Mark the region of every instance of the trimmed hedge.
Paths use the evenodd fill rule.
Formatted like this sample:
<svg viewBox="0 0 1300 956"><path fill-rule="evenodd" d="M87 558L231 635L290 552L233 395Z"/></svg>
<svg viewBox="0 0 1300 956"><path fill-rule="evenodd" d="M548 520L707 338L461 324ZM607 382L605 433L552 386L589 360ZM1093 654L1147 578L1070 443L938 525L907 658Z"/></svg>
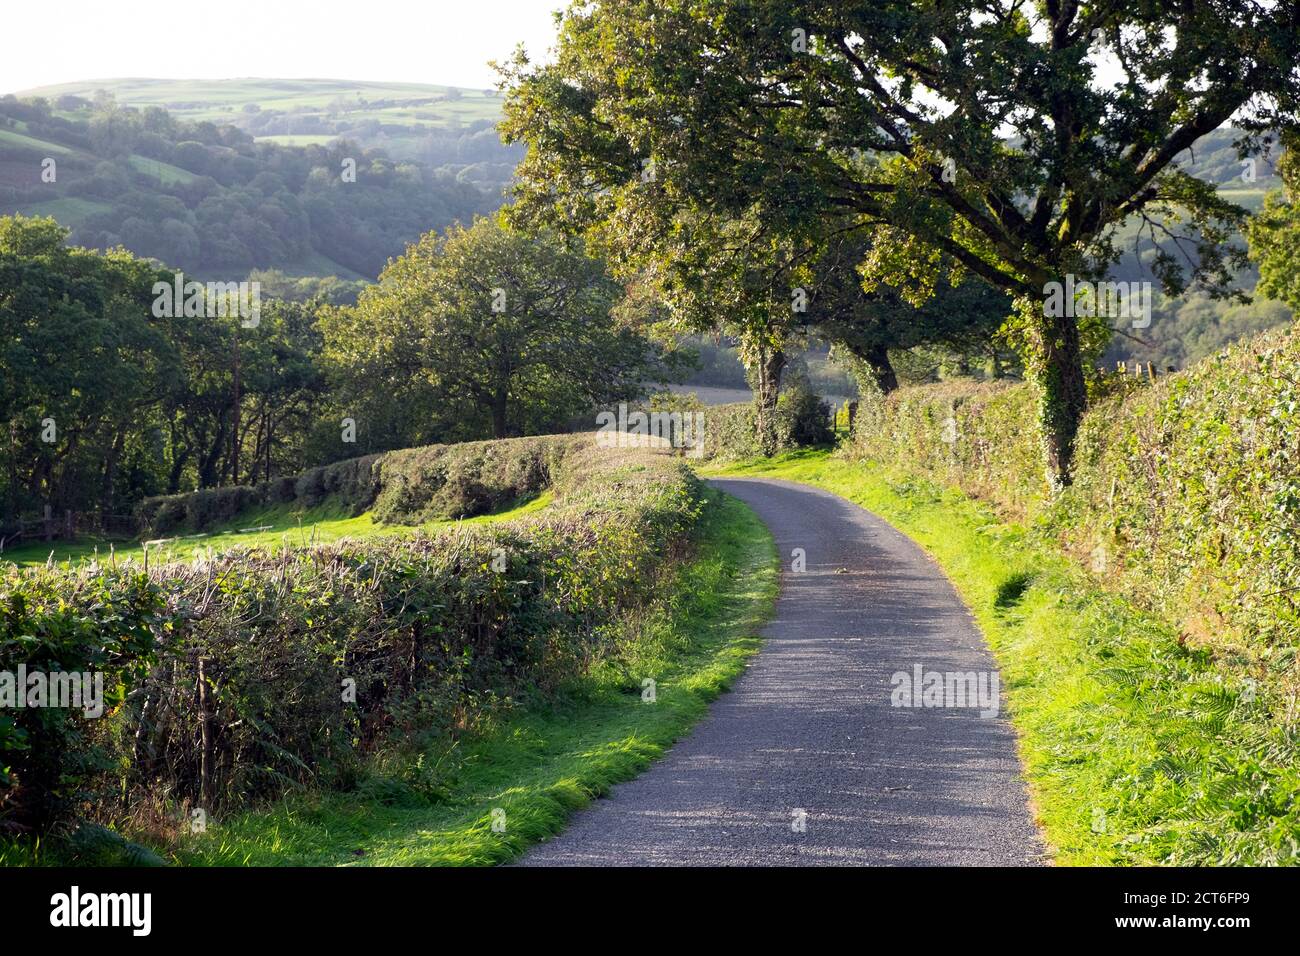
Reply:
<svg viewBox="0 0 1300 956"><path fill-rule="evenodd" d="M481 481L483 470L528 484L538 480L539 468L564 462L551 508L515 522L277 552L233 552L208 563L105 567L7 569L0 579L0 670L50 661L109 659L122 704L97 722L66 713L58 731L37 738L42 711L17 711L16 724L0 728L0 820L44 830L56 818L94 809L103 817L145 798L221 812L301 786L355 787L372 752L426 734L454 734L513 696L550 693L608 653L614 623L653 594L654 581L687 542L703 501L702 485L679 459L643 449L599 449L589 436L564 436L428 458L424 449L396 460L407 476L442 473L432 465L449 458ZM393 513L426 513L438 496L403 495ZM77 654L58 657L55 636L75 635Z"/></svg>
<svg viewBox="0 0 1300 956"><path fill-rule="evenodd" d="M414 524L440 518L470 517L495 510L523 496L546 489L570 452L591 441L589 436L561 438L523 438L452 445L438 445L386 453L378 463L380 491L374 503L375 519L389 523Z"/></svg>
<svg viewBox="0 0 1300 956"><path fill-rule="evenodd" d="M551 472L576 443L552 438L520 438L408 449L347 460L252 486L235 486L146 499L137 507L136 516L141 534L147 537L185 530L196 532L229 523L251 509L287 504L305 509L332 501L355 516L373 508L377 521L413 525L436 519L470 517L489 512L526 494L539 492L549 485Z"/></svg>
<svg viewBox="0 0 1300 956"><path fill-rule="evenodd" d="M1271 668L1292 668L1300 623L1300 335L1280 329L1150 384L1115 378L1103 380L1111 395L1095 397L1077 438L1074 484L1053 501L1044 476L1033 393L1030 386L956 382L902 389L862 409L848 454L914 472L995 504L1002 512L1050 534L1118 590L1178 623L1191 637L1221 646L1240 641L1264 650Z"/></svg>
<svg viewBox="0 0 1300 956"><path fill-rule="evenodd" d="M861 402L848 450L851 455L883 463L897 463L919 470L936 482L957 486L970 495L995 502L1004 511L1021 518L1039 510L1050 499L1037 424L1037 403L1031 385L952 380L932 385L901 388L882 398Z"/></svg>
<svg viewBox="0 0 1300 956"><path fill-rule="evenodd" d="M1078 474L1073 488L1054 516L1055 527L1077 551L1124 584L1130 594L1152 600L1195 637L1222 642L1228 631L1273 648L1269 668L1296 674L1294 655L1300 634L1300 334L1281 329L1219 354L1127 397L1098 404L1078 437Z"/></svg>

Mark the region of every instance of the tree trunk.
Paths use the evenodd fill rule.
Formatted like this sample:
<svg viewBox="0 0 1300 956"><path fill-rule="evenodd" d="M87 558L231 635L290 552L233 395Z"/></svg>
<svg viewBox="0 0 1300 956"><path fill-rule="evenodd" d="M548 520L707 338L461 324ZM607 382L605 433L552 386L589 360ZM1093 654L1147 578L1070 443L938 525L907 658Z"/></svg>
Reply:
<svg viewBox="0 0 1300 956"><path fill-rule="evenodd" d="M493 428L493 437L499 439L507 437L508 421L507 417L508 401L508 389L503 386L497 389L492 404Z"/></svg>
<svg viewBox="0 0 1300 956"><path fill-rule="evenodd" d="M763 345L760 349L758 363L758 392L756 398L756 431L761 453L765 456L771 456L777 451L776 412L782 373L786 364L786 355L782 349Z"/></svg>
<svg viewBox="0 0 1300 956"><path fill-rule="evenodd" d="M105 460L101 486L100 508L106 522L108 515L115 510L115 485L117 464L123 452L126 433L125 428L119 428L116 433L115 439Z"/></svg>
<svg viewBox="0 0 1300 956"><path fill-rule="evenodd" d="M898 381L896 373L889 358L887 348L881 344L872 348L866 355L862 356L863 360L868 366L875 384L882 394L888 394L898 388Z"/></svg>
<svg viewBox="0 0 1300 956"><path fill-rule="evenodd" d="M1055 491L1070 484L1075 438L1087 404L1086 386L1083 372L1077 322L1072 316L1046 317L1037 316L1035 349L1037 353L1034 376L1040 392L1040 423L1044 445L1048 482Z"/></svg>

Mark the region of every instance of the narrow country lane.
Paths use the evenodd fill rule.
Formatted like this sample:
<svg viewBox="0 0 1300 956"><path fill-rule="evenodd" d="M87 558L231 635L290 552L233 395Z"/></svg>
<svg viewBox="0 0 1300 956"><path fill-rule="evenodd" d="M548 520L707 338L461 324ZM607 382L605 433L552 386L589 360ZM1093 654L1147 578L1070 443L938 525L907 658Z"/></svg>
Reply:
<svg viewBox="0 0 1300 956"><path fill-rule="evenodd" d="M750 505L774 534L783 565L781 593L761 651L731 692L722 696L695 729L647 772L577 814L564 832L529 852L522 865L1028 865L1042 862L1042 848L1029 812L1012 730L1004 715L982 717L980 706L893 707L894 675L937 672L991 674L995 665L973 620L940 569L914 543L862 508L826 491L786 481L727 478L713 484ZM806 570L792 570L794 548L806 552Z"/></svg>

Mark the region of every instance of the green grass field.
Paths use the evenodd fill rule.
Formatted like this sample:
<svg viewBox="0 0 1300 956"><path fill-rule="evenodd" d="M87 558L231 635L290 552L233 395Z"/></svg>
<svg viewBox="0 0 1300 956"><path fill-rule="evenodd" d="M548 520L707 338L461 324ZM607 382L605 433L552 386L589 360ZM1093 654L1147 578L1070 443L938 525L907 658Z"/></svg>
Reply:
<svg viewBox="0 0 1300 956"><path fill-rule="evenodd" d="M859 503L913 538L935 558L971 609L1000 665L1011 719L1017 729L1034 808L1059 863L1081 865L1293 865L1300 862L1300 778L1295 737L1284 721L1285 701L1270 701L1202 653L1183 648L1176 629L1105 591L1076 563L1020 526L1003 523L987 506L900 472L832 457L826 452L804 452L762 462L708 470L719 473L777 477L816 485Z"/></svg>
<svg viewBox="0 0 1300 956"><path fill-rule="evenodd" d="M52 559L56 563L94 559L143 560L147 551L150 561L189 560L197 556L221 553L237 549L260 548L269 550L334 542L346 538L377 537L411 533L411 526L377 524L370 513L352 516L328 504L311 509L295 509L287 505L248 513L234 523L202 534L178 535L150 542L116 542L99 539L89 539L68 543L31 542L0 552L0 558L21 566L40 564ZM514 519L542 510L552 501L550 491L514 503L510 508L492 514L459 520L465 524L486 523ZM427 530L456 525L458 521L450 519L421 525Z"/></svg>
<svg viewBox="0 0 1300 956"><path fill-rule="evenodd" d="M36 138L5 129L0 129L0 147L14 148L24 150L44 156L72 154L73 150L69 148L49 141Z"/></svg>
<svg viewBox="0 0 1300 956"><path fill-rule="evenodd" d="M164 185L171 185L191 182L197 178L193 173L171 164L154 159L138 155L131 155L128 160L133 169L160 181Z"/></svg>
<svg viewBox="0 0 1300 956"><path fill-rule="evenodd" d="M257 142L265 142L283 146L326 145L339 137L332 135L297 134L282 134L255 137Z"/></svg>
<svg viewBox="0 0 1300 956"><path fill-rule="evenodd" d="M68 197L37 203L31 203L17 207L16 211L26 216L39 217L53 217L61 224L73 227L81 224L91 217L111 209L110 204L76 197Z"/></svg>

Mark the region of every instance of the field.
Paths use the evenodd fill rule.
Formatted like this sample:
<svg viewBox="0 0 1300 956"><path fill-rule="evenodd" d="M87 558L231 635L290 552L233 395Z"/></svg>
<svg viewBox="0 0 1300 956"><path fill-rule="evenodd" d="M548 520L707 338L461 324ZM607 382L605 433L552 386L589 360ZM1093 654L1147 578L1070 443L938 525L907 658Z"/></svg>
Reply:
<svg viewBox="0 0 1300 956"><path fill-rule="evenodd" d="M101 89L112 93L121 105L139 108L161 106L181 119L235 125L252 132L259 140L287 146L323 145L343 134L368 146L381 146L396 158L418 158L424 138L430 130L448 131L483 122L495 123L500 115L500 99L496 91L433 85L314 79L273 80L267 79L189 80L128 78L81 81L23 91L20 96L41 96L53 100L68 94L90 99Z"/></svg>
<svg viewBox="0 0 1300 956"><path fill-rule="evenodd" d="M28 216L46 216L53 217L64 225L76 227L93 216L109 210L109 204L77 197L65 197L44 202L27 204L19 207L16 211Z"/></svg>
<svg viewBox="0 0 1300 956"><path fill-rule="evenodd" d="M269 550L329 543L348 538L369 538L411 533L413 526L377 523L370 512L351 517L334 506L325 505L314 508L294 510L288 505L246 514L233 524L201 534L179 536L145 542L116 542L103 539L85 539L70 543L59 542L49 545L39 541L0 551L0 559L21 566L33 566L51 560L57 563L109 558L143 560L147 556L152 560L186 560L200 556L209 557L238 549L255 547ZM547 492L520 501L494 514L465 519L429 522L419 526L425 530L433 530L458 524L473 525L517 518L544 509L552 496Z"/></svg>

